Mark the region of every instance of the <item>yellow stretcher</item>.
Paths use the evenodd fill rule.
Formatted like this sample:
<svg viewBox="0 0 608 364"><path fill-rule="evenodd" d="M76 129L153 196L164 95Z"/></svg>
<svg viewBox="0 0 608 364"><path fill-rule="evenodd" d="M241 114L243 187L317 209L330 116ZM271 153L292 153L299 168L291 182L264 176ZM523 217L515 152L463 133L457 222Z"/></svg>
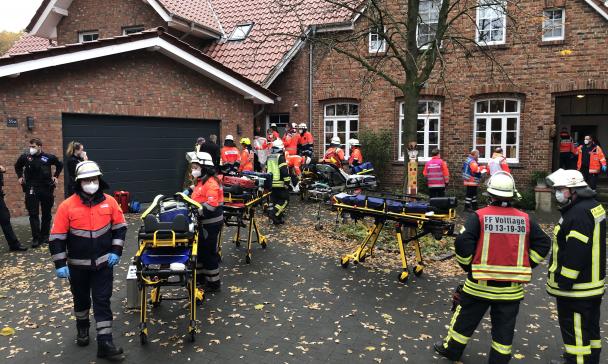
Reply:
<svg viewBox="0 0 608 364"><path fill-rule="evenodd" d="M398 280L403 283L407 281L410 275L405 249L407 244L412 242L415 251L416 263L413 271L416 276L423 274L424 266L419 239L427 234L431 234L437 239L454 234L454 225L452 221L456 218L455 207L455 198L453 205L439 211L434 211L433 206L429 205L429 211L412 212L407 210L405 201L401 200L404 207L402 211L398 211L399 207L395 208L395 202L399 203L397 199L384 199L393 203L390 207L389 202L379 203L377 197L372 207L365 198L365 197L355 204L345 202L338 196L347 194L340 194L332 197L332 205L337 211L339 217L348 212L356 220L361 220L367 217L372 217L374 221L362 243L357 247L353 253L345 255L340 259L340 265L346 269L351 261L355 264L362 262L368 257L373 257L375 245L382 230L390 220L395 222L395 238L399 251L403 271L399 273Z"/></svg>
<svg viewBox="0 0 608 364"><path fill-rule="evenodd" d="M170 298L163 298L169 300L189 299L189 319L188 332L193 342L197 331L196 305L197 301L202 302L204 291L196 286L196 272L198 241L198 213L201 205L182 193L178 193L174 196L168 197L161 195L157 196L152 204L142 215L143 224L139 232L139 247L133 261L137 269L137 278L140 300L140 321L139 330L141 344L147 344L148 340L147 317L147 305L148 299L146 291L150 287L150 301L153 308L161 303L161 286L185 287L188 293L186 297Z"/></svg>
<svg viewBox="0 0 608 364"><path fill-rule="evenodd" d="M247 264L251 263L252 254L253 235L255 231L256 240L264 250L268 244L268 239L261 233L255 216L257 207L267 205L270 194L270 191L261 190L257 190L252 194L243 194L235 195L228 193L224 193L224 224L227 226L236 226L237 230L232 240L238 248L242 242L247 244L245 260ZM241 227L247 228L247 239L241 239ZM221 257L221 252L222 232L218 241L218 251Z"/></svg>

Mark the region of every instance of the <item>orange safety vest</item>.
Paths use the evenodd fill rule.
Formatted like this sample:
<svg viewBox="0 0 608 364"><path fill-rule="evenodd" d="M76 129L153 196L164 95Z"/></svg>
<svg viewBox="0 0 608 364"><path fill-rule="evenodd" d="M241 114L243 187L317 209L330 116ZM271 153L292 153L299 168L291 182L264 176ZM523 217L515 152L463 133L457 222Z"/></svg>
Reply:
<svg viewBox="0 0 608 364"><path fill-rule="evenodd" d="M299 144L303 146L311 145L314 143L314 139L312 134L309 132L307 131L300 135L299 142Z"/></svg>
<svg viewBox="0 0 608 364"><path fill-rule="evenodd" d="M224 198L223 189L220 183L213 177L209 177L203 185L202 179L199 178L197 184L194 188L192 193L191 198L201 204L203 208L203 215L200 221L203 224L215 224L223 222L223 209L220 207L223 206Z"/></svg>
<svg viewBox="0 0 608 364"><path fill-rule="evenodd" d="M223 146L221 150L221 160L222 164L233 164L237 162L240 162L240 154L238 148L234 147Z"/></svg>
<svg viewBox="0 0 608 364"><path fill-rule="evenodd" d="M529 258L530 236L530 222L528 214L511 207L489 206L477 211L480 223L480 235L472 262L472 277L477 280L488 281L530 282L531 278L531 268Z"/></svg>
<svg viewBox="0 0 608 364"><path fill-rule="evenodd" d="M244 148L241 153L241 165L240 163L239 171L253 171L254 155L253 151L250 151L246 148Z"/></svg>
<svg viewBox="0 0 608 364"><path fill-rule="evenodd" d="M284 137L283 138L284 146L286 151L293 155L297 154L297 147L300 139L300 135L296 133L286 133Z"/></svg>
<svg viewBox="0 0 608 364"><path fill-rule="evenodd" d="M323 158L326 162L334 164L340 168L342 167L342 162L344 159L344 152L341 148L337 147L330 147L325 153L325 154Z"/></svg>
<svg viewBox="0 0 608 364"><path fill-rule="evenodd" d="M560 132L560 147L559 149L560 153L575 153L574 149L574 144L571 137L569 133L565 132Z"/></svg>
<svg viewBox="0 0 608 364"><path fill-rule="evenodd" d="M589 153L590 154L589 169L589 173L594 174L600 173L602 166L606 165L606 160L603 151L600 147L596 145ZM583 146L578 146L578 156L577 169L580 170L582 166L582 150Z"/></svg>

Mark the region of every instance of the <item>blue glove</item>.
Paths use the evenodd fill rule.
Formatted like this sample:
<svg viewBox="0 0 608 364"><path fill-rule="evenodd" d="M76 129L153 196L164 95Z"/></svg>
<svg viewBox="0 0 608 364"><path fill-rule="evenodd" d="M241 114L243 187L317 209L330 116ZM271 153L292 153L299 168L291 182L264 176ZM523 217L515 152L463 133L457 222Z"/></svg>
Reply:
<svg viewBox="0 0 608 364"><path fill-rule="evenodd" d="M604 172L604 174L607 170L608 169L606 165L605 165L601 167L602 172Z"/></svg>
<svg viewBox="0 0 608 364"><path fill-rule="evenodd" d="M56 269L56 276L59 278L65 278L69 279L70 277L69 268L66 266L59 268Z"/></svg>
<svg viewBox="0 0 608 364"><path fill-rule="evenodd" d="M182 193L187 196L189 196L191 192L190 189L185 189Z"/></svg>
<svg viewBox="0 0 608 364"><path fill-rule="evenodd" d="M111 268L117 264L118 264L120 260L120 256L114 253L110 253L109 257L108 258L108 266Z"/></svg>

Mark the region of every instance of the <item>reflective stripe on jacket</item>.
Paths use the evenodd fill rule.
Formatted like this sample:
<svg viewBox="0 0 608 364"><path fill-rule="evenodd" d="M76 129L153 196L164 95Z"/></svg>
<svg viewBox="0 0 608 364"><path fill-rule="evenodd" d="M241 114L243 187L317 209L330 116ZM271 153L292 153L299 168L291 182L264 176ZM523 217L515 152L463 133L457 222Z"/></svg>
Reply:
<svg viewBox="0 0 608 364"><path fill-rule="evenodd" d="M293 155L297 154L297 148L299 143L300 137L301 136L297 133L286 133L283 139L285 150L287 152Z"/></svg>
<svg viewBox="0 0 608 364"><path fill-rule="evenodd" d="M481 178L481 172L482 168L478 164L475 158L469 156L463 164L463 169L462 174L465 186L479 186Z"/></svg>
<svg viewBox="0 0 608 364"><path fill-rule="evenodd" d="M285 188L290 182L287 163L285 157L283 153L279 154L274 154L270 155L267 161L267 172L272 174L273 178L272 183L272 188Z"/></svg>
<svg viewBox="0 0 608 364"><path fill-rule="evenodd" d="M199 178L197 184L193 190L191 198L201 204L203 208L201 222L203 224L212 224L223 223L223 204L224 200L223 189L221 185L215 177L207 177L206 181Z"/></svg>
<svg viewBox="0 0 608 364"><path fill-rule="evenodd" d="M601 147L595 145L589 152L589 173L595 174L600 173L602 166L606 166L606 161L605 156ZM578 151L578 156L577 169L581 170L582 166L583 152L583 146L579 146Z"/></svg>
<svg viewBox="0 0 608 364"><path fill-rule="evenodd" d="M559 136L560 138L560 145L559 149L560 153L575 153L575 147L572 139L569 133L565 132L561 132Z"/></svg>
<svg viewBox="0 0 608 364"><path fill-rule="evenodd" d="M96 270L105 267L110 253L121 255L125 241L127 226L122 210L114 198L106 194L100 194L95 196L92 201L85 203L79 194L75 193L60 204L54 218L53 225L49 239L49 247L56 269L67 265Z"/></svg>
<svg viewBox="0 0 608 364"><path fill-rule="evenodd" d="M221 160L222 164L234 164L238 162L240 162L240 153L238 149L239 148L234 147L224 146L221 150Z"/></svg>
<svg viewBox="0 0 608 364"><path fill-rule="evenodd" d="M434 156L431 160L426 163L423 170L423 174L426 178L428 187L433 188L441 187L445 187L446 183L449 183L449 171L446 163L438 156Z"/></svg>
<svg viewBox="0 0 608 364"><path fill-rule="evenodd" d="M578 198L572 205L562 210L562 217L554 229L552 253L547 284L547 291L550 295L575 299L588 299L603 296L605 289L606 257L606 212L600 203L592 198Z"/></svg>
<svg viewBox="0 0 608 364"><path fill-rule="evenodd" d="M479 281L491 280L496 281L521 282L529 282L531 278L531 266L529 260L530 223L528 214L511 207L489 206L477 211L481 229L476 251L472 261L472 277Z"/></svg>
<svg viewBox="0 0 608 364"><path fill-rule="evenodd" d="M329 148L328 148L324 155L324 160L329 163L335 164L338 168L342 168L342 162L344 159L344 152L341 148L337 147L331 147Z"/></svg>

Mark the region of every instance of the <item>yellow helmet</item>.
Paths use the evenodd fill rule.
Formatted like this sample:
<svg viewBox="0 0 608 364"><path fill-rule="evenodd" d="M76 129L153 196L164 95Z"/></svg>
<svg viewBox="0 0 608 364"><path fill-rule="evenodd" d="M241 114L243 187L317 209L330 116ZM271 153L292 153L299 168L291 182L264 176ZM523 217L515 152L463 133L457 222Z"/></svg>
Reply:
<svg viewBox="0 0 608 364"><path fill-rule="evenodd" d="M251 142L249 138L243 137L242 139L241 137L240 144L251 145Z"/></svg>

